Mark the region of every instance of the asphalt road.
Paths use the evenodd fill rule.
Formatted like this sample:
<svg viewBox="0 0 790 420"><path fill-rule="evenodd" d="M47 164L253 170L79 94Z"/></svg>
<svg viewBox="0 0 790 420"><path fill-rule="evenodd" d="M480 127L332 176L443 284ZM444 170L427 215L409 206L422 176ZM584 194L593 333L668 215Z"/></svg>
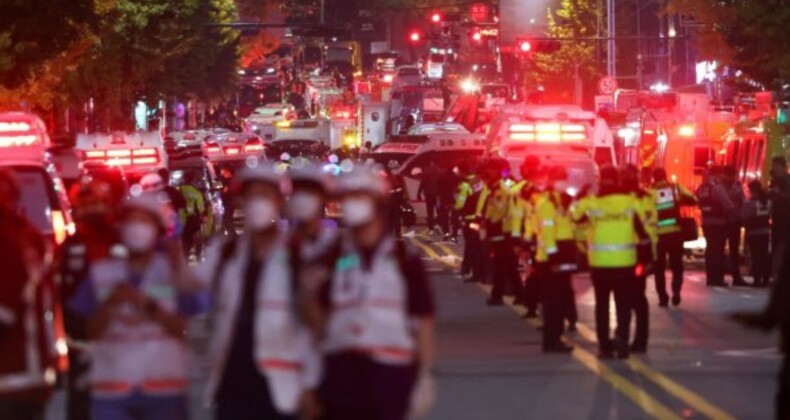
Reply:
<svg viewBox="0 0 790 420"><path fill-rule="evenodd" d="M773 411L773 401L780 358L776 346L777 336L746 330L728 320L726 315L732 311L762 308L767 298L767 291L748 288L706 288L699 270L687 273L683 304L679 308L661 309L649 281L651 336L648 355L633 356L627 361L597 359L593 317L593 295L588 275L578 275L574 279L580 318L579 331L566 337L576 348L571 355L545 355L541 353L540 333L535 322L521 320L522 308L510 306L490 307L485 306L486 286L463 283L457 273L459 245L435 241L426 235L414 235L407 240L422 252L431 275L438 301L439 361L437 371L439 398L430 419L452 420L503 419L636 419L649 418L672 419L771 419ZM202 328L198 322L191 328L195 350L192 395L193 419L209 419L210 415L200 402L200 394L205 375L205 358L201 356ZM63 394L58 392L50 405L48 420L63 419Z"/></svg>

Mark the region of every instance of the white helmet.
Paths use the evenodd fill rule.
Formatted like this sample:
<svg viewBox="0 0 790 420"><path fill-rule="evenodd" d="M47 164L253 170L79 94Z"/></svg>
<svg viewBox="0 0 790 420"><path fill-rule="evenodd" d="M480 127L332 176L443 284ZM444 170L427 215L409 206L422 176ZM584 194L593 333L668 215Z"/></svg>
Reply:
<svg viewBox="0 0 790 420"><path fill-rule="evenodd" d="M320 186L325 191L329 191L330 185L327 174L319 167L310 163L306 163L295 166L290 169L290 179L292 184L301 183L311 183Z"/></svg>
<svg viewBox="0 0 790 420"><path fill-rule="evenodd" d="M290 189L290 184L286 176L276 169L271 163L254 161L256 162L248 162L247 166L239 172L234 180L240 190L247 184L253 182L258 182L270 184L284 194Z"/></svg>
<svg viewBox="0 0 790 420"><path fill-rule="evenodd" d="M168 196L161 192L153 192L131 197L122 204L122 211L137 210L141 210L155 217L161 229L166 229L171 225L170 214L171 210L170 203Z"/></svg>
<svg viewBox="0 0 790 420"><path fill-rule="evenodd" d="M289 153L285 152L283 152L280 156L280 161L290 161L291 157Z"/></svg>
<svg viewBox="0 0 790 420"><path fill-rule="evenodd" d="M140 178L139 184L143 192L151 192L160 191L164 190L165 186L165 182L159 174L155 173L149 173Z"/></svg>
<svg viewBox="0 0 790 420"><path fill-rule="evenodd" d="M383 197L389 193L390 186L379 169L361 165L355 165L350 171L344 172L339 176L336 189L338 194L365 193L378 197Z"/></svg>

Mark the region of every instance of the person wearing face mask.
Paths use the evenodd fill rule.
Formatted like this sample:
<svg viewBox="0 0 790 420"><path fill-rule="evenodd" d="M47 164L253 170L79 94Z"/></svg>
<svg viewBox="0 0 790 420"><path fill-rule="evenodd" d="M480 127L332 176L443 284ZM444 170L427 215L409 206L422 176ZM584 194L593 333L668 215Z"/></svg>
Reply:
<svg viewBox="0 0 790 420"><path fill-rule="evenodd" d="M358 167L340 176L336 190L341 199L344 224L349 228L339 239L325 265L328 275L321 284L306 295L305 311L318 336L323 337L325 374L319 391L326 420L406 419L407 413L418 417L429 411L434 395L433 369L435 356L434 317L435 310L432 291L420 255L405 249L404 243L395 239L387 230L386 211L388 185L378 172L370 168Z"/></svg>
<svg viewBox="0 0 790 420"><path fill-rule="evenodd" d="M296 274L292 266L293 256L289 250L287 233L278 227L285 205L283 190L287 190L286 178L270 164L258 163L239 171L234 183L245 218L245 228L243 234L210 247L206 259L195 272L201 282L212 291L214 325L209 353L212 366L204 395L215 407L215 417L219 420L278 419L315 418L315 405L312 390L319 381L320 359L311 338L298 313ZM296 210L295 218L303 220L321 213L321 205L303 200L301 206L313 208Z"/></svg>
<svg viewBox="0 0 790 420"><path fill-rule="evenodd" d="M70 300L70 309L87 320L87 334L91 342L90 363L90 381L92 388L92 413L95 420L126 418L139 420L156 419L188 419L187 393L189 382L185 336L186 318L199 310L195 298L180 287L190 275L180 252L165 253L158 251L160 243L165 240L167 198L151 194L130 198L122 207L119 231L120 240L128 254L125 258L110 258L92 263L87 276Z"/></svg>
<svg viewBox="0 0 790 420"><path fill-rule="evenodd" d="M292 185L292 191L287 203L287 214L293 226L290 241L291 245L300 250L300 257L309 260L319 256L335 239L337 230L326 223L324 218L326 201L329 193L329 185L326 175L320 168L310 165L293 168L290 172L290 178Z"/></svg>
<svg viewBox="0 0 790 420"><path fill-rule="evenodd" d="M91 266L95 262L108 258L119 243L114 218L114 210L111 206L111 187L104 182L87 180L75 186L70 197L77 231L63 242L55 254L55 261L61 300L68 302L87 275ZM67 420L90 419L90 390L87 376L89 366L87 362L89 355L84 351L87 338L86 321L64 304L65 328L72 345L69 349L69 372L67 386Z"/></svg>

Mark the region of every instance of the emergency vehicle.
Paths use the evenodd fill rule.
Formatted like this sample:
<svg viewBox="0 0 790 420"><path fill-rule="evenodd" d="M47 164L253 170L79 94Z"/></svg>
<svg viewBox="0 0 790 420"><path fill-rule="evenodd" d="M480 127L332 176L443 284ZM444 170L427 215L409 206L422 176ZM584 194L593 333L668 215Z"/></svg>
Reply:
<svg viewBox="0 0 790 420"><path fill-rule="evenodd" d="M211 163L229 163L242 162L251 157L263 158L265 150L264 143L257 135L246 133L224 132L210 135L202 142L203 154Z"/></svg>
<svg viewBox="0 0 790 420"><path fill-rule="evenodd" d="M12 170L20 187L20 212L53 244L60 244L75 231L66 189L53 164L47 150L52 146L44 124L38 117L32 114L19 112L0 113L0 168Z"/></svg>
<svg viewBox="0 0 790 420"><path fill-rule="evenodd" d="M294 106L289 104L275 103L271 103L257 108L244 121L244 127L243 129L245 133L260 136L265 140L271 140L273 137L275 124L280 121L296 119L296 112Z"/></svg>
<svg viewBox="0 0 790 420"><path fill-rule="evenodd" d="M277 156L283 153L287 153L292 157L298 156L311 157L321 157L329 148L331 121L324 119L311 119L307 120L298 120L281 122L276 125L274 139L268 145Z"/></svg>
<svg viewBox="0 0 790 420"><path fill-rule="evenodd" d="M456 123L449 123L439 122L437 123L423 123L413 126L408 133L410 135L424 135L440 133L454 133L469 134L469 131L463 125Z"/></svg>
<svg viewBox="0 0 790 420"><path fill-rule="evenodd" d="M163 140L159 132L135 132L131 133L116 132L101 134L78 134L76 148L82 152L83 162L98 162L106 165L122 167L127 177L134 183L145 174L167 167L167 155L165 151Z"/></svg>
<svg viewBox="0 0 790 420"><path fill-rule="evenodd" d="M527 156L534 156L538 158L542 166L560 165L566 168L569 180L569 193L574 194L583 188L592 186L597 181L598 166L596 157L600 156L601 163L614 163L614 144L605 135L595 128L597 116L593 113L571 105L507 105L495 116L490 124L486 139L486 155L504 158L510 163L511 173L515 175L520 173L519 168Z"/></svg>

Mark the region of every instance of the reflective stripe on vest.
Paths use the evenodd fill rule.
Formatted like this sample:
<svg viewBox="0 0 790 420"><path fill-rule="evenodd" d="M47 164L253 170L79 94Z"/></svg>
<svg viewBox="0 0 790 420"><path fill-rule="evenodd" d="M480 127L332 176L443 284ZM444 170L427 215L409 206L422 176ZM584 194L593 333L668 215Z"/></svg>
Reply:
<svg viewBox="0 0 790 420"><path fill-rule="evenodd" d="M615 245L599 244L593 244L589 246L590 251L608 252L612 252L632 250L636 249L636 245L634 244Z"/></svg>

